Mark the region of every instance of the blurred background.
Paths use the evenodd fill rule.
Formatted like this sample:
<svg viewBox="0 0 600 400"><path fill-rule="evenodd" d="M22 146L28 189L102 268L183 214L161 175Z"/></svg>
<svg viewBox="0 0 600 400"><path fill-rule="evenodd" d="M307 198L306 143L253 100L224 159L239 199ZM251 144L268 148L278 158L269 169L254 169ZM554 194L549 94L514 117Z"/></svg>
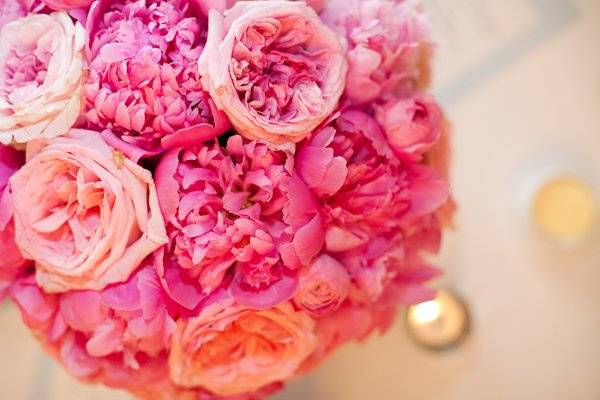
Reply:
<svg viewBox="0 0 600 400"><path fill-rule="evenodd" d="M292 383L276 400L501 400L599 400L600 394L600 238L597 223L600 164L600 0L425 0L438 46L434 72L434 88L454 126L453 189L459 205L455 231L448 233L439 262L447 274L434 285L450 289L463 299L471 319L469 333L459 345L441 352L427 349L414 340L422 327L401 315L387 336L370 338L366 343L346 346L314 372ZM107 400L128 399L126 394L97 387L87 387L75 382L43 355L11 304L0 304L0 398L14 400ZM443 331L465 315L448 311L442 303L431 303L427 309L415 310L424 325L444 316Z"/></svg>

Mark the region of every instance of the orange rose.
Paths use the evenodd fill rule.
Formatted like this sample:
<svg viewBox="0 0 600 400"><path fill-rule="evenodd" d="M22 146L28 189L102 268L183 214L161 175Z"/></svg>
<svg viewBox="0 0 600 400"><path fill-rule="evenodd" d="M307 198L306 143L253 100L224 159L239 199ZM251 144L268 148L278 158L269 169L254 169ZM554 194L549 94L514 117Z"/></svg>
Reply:
<svg viewBox="0 0 600 400"><path fill-rule="evenodd" d="M220 396L231 396L253 391L269 384L283 380L293 375L301 364L313 353L317 345L317 339L314 333L314 321L304 313L295 311L291 303L283 303L272 309L259 311L241 307L229 299L224 299L207 306L197 317L184 321L180 321L172 339L172 348L169 361L171 377L174 382L182 387L195 388L200 387Z"/></svg>

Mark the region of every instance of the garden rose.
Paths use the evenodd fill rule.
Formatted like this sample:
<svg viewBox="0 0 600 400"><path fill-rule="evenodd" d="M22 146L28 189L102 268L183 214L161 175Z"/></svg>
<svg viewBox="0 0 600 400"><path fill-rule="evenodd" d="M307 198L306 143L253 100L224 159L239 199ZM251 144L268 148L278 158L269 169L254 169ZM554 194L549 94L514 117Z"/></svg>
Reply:
<svg viewBox="0 0 600 400"><path fill-rule="evenodd" d="M390 145L398 156L414 156L418 158L435 144L440 137L443 117L441 110L431 96L419 94L413 97L396 99L375 107L377 120L384 130Z"/></svg>
<svg viewBox="0 0 600 400"><path fill-rule="evenodd" d="M201 387L220 396L230 396L252 391L292 376L304 360L312 354L317 344L316 337L313 331L314 321L305 314L295 311L290 303L283 303L272 309L260 311L246 309L237 305L230 299L218 299L204 308L198 317L179 322L172 341L172 348L169 361L171 377L176 384L185 387Z"/></svg>
<svg viewBox="0 0 600 400"><path fill-rule="evenodd" d="M316 318L332 312L340 306L346 298L350 282L350 278L344 266L329 255L323 254L316 259L313 264L304 271L300 276L300 281L298 290L294 298L294 303L303 310L312 316Z"/></svg>
<svg viewBox="0 0 600 400"><path fill-rule="evenodd" d="M380 98L387 98L413 90L423 85L427 79L426 50L429 46L427 22L421 7L421 2L413 0L327 0L321 16L324 22L338 33L348 48L349 68L345 93L350 101L356 104L368 103Z"/></svg>
<svg viewBox="0 0 600 400"><path fill-rule="evenodd" d="M230 126L226 116L217 110L209 95L202 87L197 67L197 61L203 49L207 29L206 20L200 12L191 7L197 2L183 0L144 0L121 3L103 1L94 3L88 19L88 29L91 33L90 48L90 74L84 89L86 101L85 114L87 126L92 129L107 130L104 135L111 145L118 147L135 161L143 156L155 155L166 149L191 146L211 139L225 132Z"/></svg>
<svg viewBox="0 0 600 400"><path fill-rule="evenodd" d="M213 9L209 14L209 29L206 47L199 60L199 67L204 87L209 91L217 106L225 112L238 132L250 139L262 139L278 145L300 141L325 119L336 108L338 100L344 89L345 77L347 67L343 49L336 35L325 26L314 11L303 2L281 1L245 1L237 3L223 15Z"/></svg>
<svg viewBox="0 0 600 400"><path fill-rule="evenodd" d="M34 145L29 148L29 161L10 180L14 201L14 214L17 244L26 257L36 261L38 283L48 292L61 292L73 289L100 290L109 284L126 281L143 259L167 241L163 219L160 213L155 187L150 172L144 169L111 149L96 132L72 130L68 136L53 139L35 155Z"/></svg>
<svg viewBox="0 0 600 400"><path fill-rule="evenodd" d="M49 15L43 14L32 14L5 25L0 32L0 142L7 144L12 142L23 143L39 138L50 139L67 133L79 116L82 106L81 95L84 63L82 51L86 40L86 33L81 24L73 22L66 12L56 12Z"/></svg>

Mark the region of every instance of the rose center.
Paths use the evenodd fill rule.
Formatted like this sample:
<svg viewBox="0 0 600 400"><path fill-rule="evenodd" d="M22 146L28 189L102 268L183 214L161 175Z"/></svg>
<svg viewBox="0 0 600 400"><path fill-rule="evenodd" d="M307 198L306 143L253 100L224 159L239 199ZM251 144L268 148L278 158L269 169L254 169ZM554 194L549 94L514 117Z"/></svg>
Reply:
<svg viewBox="0 0 600 400"><path fill-rule="evenodd" d="M266 362L282 352L289 337L281 328L271 321L256 315L248 314L233 322L227 330L218 334L211 340L203 345L197 360L202 366L212 366L229 365L242 362L249 359L259 359Z"/></svg>
<svg viewBox="0 0 600 400"><path fill-rule="evenodd" d="M10 104L16 104L28 98L33 94L36 93L36 89L44 83L52 54L51 50L44 40L40 40L30 47L25 44L14 45L10 50L8 56L5 61L4 76L2 80L3 84L0 88L0 93Z"/></svg>
<svg viewBox="0 0 600 400"><path fill-rule="evenodd" d="M52 181L46 185L46 190L39 207L32 211L32 216L36 221L33 226L39 236L45 238L50 242L59 240L62 247L58 255L68 261L79 252L84 251L92 237L97 233L101 218L101 205L106 198L104 188L95 175L85 170L66 163L57 163L48 167L57 173Z"/></svg>
<svg viewBox="0 0 600 400"><path fill-rule="evenodd" d="M325 103L321 89L329 54L313 45L316 33L309 21L297 16L290 16L277 19L267 18L255 22L245 30L233 47L231 74L240 99L259 117L284 123L292 123L307 116L317 115Z"/></svg>

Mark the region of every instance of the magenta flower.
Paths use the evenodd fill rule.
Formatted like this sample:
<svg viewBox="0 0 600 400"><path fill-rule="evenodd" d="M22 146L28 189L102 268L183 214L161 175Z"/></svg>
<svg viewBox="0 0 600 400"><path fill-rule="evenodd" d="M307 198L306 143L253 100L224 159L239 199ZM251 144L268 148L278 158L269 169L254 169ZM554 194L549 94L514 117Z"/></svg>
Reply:
<svg viewBox="0 0 600 400"><path fill-rule="evenodd" d="M385 286L395 278L401 268L398 261L405 257L403 239L422 218L439 209L448 199L448 184L431 168L408 160L402 161L396 157L388 144L380 127L374 119L361 111L346 110L299 148L296 157L296 171L322 205L322 214L326 232L324 249L332 254L345 265L360 293L353 296L366 301L376 301L385 290Z"/></svg>
<svg viewBox="0 0 600 400"><path fill-rule="evenodd" d="M110 144L121 149L135 161L143 156L156 154L165 149L204 142L226 131L230 127L225 116L217 111L212 101L201 85L197 68L197 60L203 50L207 27L201 13L194 14L190 3L185 0L146 1L142 0L122 3L98 2L93 5L88 18L88 27L91 39L89 44L90 72L85 88L86 105L85 116L87 126L105 130L104 136Z"/></svg>
<svg viewBox="0 0 600 400"><path fill-rule="evenodd" d="M157 170L156 181L160 195L159 199L167 227L170 244L169 251L175 255L180 266L195 278L205 294L211 293L222 284L228 272L233 273L232 293L241 304L257 308L268 308L290 298L293 294L297 283L282 253L292 252L304 255L303 239L296 240L296 236L303 237L302 226L292 227L284 220L283 209L288 199L287 189L293 163L291 156L281 151L271 151L266 145L247 141L240 136L233 136L228 141L226 148L221 148L218 142L192 150L174 150L166 153Z"/></svg>
<svg viewBox="0 0 600 400"><path fill-rule="evenodd" d="M328 0L321 15L324 22L338 33L345 40L348 50L349 67L345 94L353 103L360 104L372 102L381 97L385 98L411 91L425 79L425 72L421 70L423 59L423 49L428 48L429 44L426 19L422 11L420 1L410 0Z"/></svg>

